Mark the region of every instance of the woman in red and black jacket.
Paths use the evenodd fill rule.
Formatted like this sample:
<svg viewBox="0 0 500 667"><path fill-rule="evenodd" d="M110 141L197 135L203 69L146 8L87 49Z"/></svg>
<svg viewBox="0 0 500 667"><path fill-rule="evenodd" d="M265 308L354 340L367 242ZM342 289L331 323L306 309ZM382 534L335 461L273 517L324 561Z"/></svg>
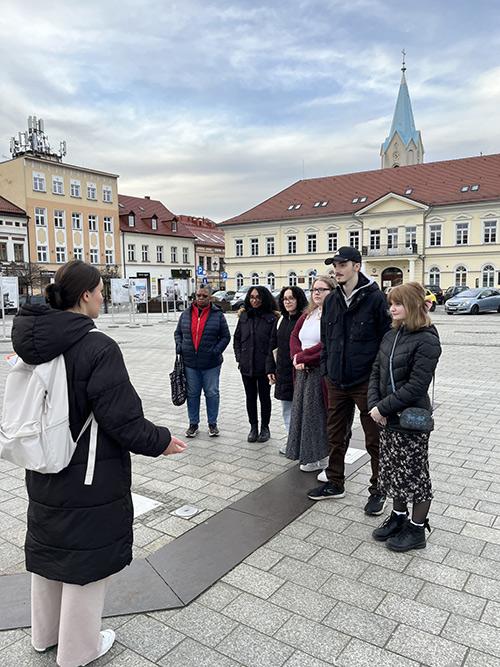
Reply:
<svg viewBox="0 0 500 667"><path fill-rule="evenodd" d="M327 393L320 372L321 335L320 324L323 302L335 287L335 283L329 276L317 277L312 286L309 309L299 318L290 338L290 352L295 373L295 384L289 434L286 449L286 456L291 459L300 461L300 469L305 472L321 471L328 463L329 448L326 424Z"/></svg>

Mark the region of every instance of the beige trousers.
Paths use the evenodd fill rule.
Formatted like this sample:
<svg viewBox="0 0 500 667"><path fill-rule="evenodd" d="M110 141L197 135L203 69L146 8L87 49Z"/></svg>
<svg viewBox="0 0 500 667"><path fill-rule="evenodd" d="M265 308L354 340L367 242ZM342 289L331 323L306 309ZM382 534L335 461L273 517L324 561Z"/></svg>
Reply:
<svg viewBox="0 0 500 667"><path fill-rule="evenodd" d="M58 644L57 663L60 667L78 667L96 659L101 648L101 621L107 584L110 578L89 583L83 586L50 580L32 573L31 582L31 599L32 645L38 649L44 649Z"/></svg>

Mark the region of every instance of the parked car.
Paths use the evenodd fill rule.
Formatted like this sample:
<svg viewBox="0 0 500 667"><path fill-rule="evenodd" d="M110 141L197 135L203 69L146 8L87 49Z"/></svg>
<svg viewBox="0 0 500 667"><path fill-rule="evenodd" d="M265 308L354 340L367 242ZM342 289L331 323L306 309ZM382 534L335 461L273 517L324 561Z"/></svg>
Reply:
<svg viewBox="0 0 500 667"><path fill-rule="evenodd" d="M235 295L235 291L230 291L220 290L213 293L212 298L214 303L218 305L224 312L231 309L231 303Z"/></svg>
<svg viewBox="0 0 500 667"><path fill-rule="evenodd" d="M181 311L185 309L186 305L184 301L167 301L163 300L163 312L168 312L166 311L174 312L174 310ZM159 295L148 300L148 313L160 313L162 310L161 299ZM137 311L140 313L146 313L146 304L143 302L137 304Z"/></svg>
<svg viewBox="0 0 500 667"><path fill-rule="evenodd" d="M447 300L466 290L470 290L468 286L455 285L447 288L443 296L443 303L446 303Z"/></svg>
<svg viewBox="0 0 500 667"><path fill-rule="evenodd" d="M424 285L424 287L434 293L436 297L438 305L442 305L444 301L444 294L442 288L438 285Z"/></svg>
<svg viewBox="0 0 500 667"><path fill-rule="evenodd" d="M445 306L445 310L447 314L461 314L468 313L473 315L477 315L481 312L500 312L500 290L492 288L476 288L463 291L446 301Z"/></svg>
<svg viewBox="0 0 500 667"><path fill-rule="evenodd" d="M243 306L247 292L252 289L256 285L252 285L248 286L243 286L237 290L233 299L231 302L231 311L237 311ZM264 285L262 286L271 291L268 285Z"/></svg>

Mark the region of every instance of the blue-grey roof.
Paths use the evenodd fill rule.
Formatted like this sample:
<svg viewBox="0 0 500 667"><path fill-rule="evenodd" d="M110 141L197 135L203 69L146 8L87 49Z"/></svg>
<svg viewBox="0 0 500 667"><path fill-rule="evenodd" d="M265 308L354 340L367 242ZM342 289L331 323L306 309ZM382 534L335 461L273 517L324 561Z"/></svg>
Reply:
<svg viewBox="0 0 500 667"><path fill-rule="evenodd" d="M413 138L414 143L418 146L420 135L419 131L416 130L408 88L404 72L403 72L401 82L392 123L389 135L385 140L382 146L382 150L385 151L390 143L395 133L398 132L406 147Z"/></svg>

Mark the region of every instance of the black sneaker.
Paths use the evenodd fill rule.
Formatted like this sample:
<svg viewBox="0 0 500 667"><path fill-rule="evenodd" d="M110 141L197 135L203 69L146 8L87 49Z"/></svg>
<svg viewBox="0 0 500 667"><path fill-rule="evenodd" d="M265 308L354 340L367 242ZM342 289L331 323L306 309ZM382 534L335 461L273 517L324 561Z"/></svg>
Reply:
<svg viewBox="0 0 500 667"><path fill-rule="evenodd" d="M208 425L208 432L210 437L215 437L219 435L220 433L216 423L214 423Z"/></svg>
<svg viewBox="0 0 500 667"><path fill-rule="evenodd" d="M404 552L415 549L421 549L426 548L425 528L430 532L430 526L428 520L426 519L423 526L417 526L408 521L400 531L395 535L391 537L386 541L386 545L390 550L398 552Z"/></svg>
<svg viewBox="0 0 500 667"><path fill-rule="evenodd" d="M379 527L375 529L372 533L373 538L378 541L385 541L389 538L397 534L404 526L408 519L408 514L397 514L393 511Z"/></svg>
<svg viewBox="0 0 500 667"><path fill-rule="evenodd" d="M251 443L256 442L259 434L258 433L258 425L256 424L252 424L251 427L250 431L247 438L247 441Z"/></svg>
<svg viewBox="0 0 500 667"><path fill-rule="evenodd" d="M188 428L185 433L186 437L192 438L194 437L199 433L198 424L190 424Z"/></svg>
<svg viewBox="0 0 500 667"><path fill-rule="evenodd" d="M315 488L308 492L307 497L315 501L319 500L328 499L343 498L345 495L345 491L344 487L337 486L331 482L327 482L327 483Z"/></svg>
<svg viewBox="0 0 500 667"><path fill-rule="evenodd" d="M384 510L386 502L386 496L381 494L371 494L364 508L364 512L368 515L375 516L381 515Z"/></svg>
<svg viewBox="0 0 500 667"><path fill-rule="evenodd" d="M261 429L260 433L257 439L258 442L261 443L267 442L270 438L271 436L269 427L265 426L262 426Z"/></svg>

